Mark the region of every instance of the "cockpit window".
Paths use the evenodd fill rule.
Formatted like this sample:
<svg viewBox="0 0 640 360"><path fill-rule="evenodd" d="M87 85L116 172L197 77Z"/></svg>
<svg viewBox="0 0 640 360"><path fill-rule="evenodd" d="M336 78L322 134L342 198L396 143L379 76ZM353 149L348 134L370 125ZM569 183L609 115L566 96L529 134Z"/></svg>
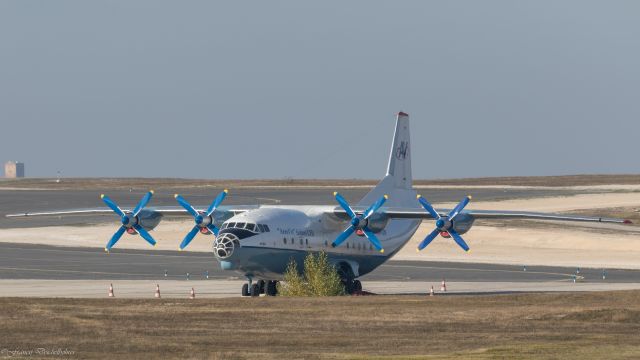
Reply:
<svg viewBox="0 0 640 360"><path fill-rule="evenodd" d="M228 226L226 227L231 228L235 227L236 223L234 222L228 223Z"/></svg>
<svg viewBox="0 0 640 360"><path fill-rule="evenodd" d="M257 224L257 228L258 232L265 232L265 231L262 224Z"/></svg>
<svg viewBox="0 0 640 360"><path fill-rule="evenodd" d="M253 232L254 230L255 232L255 224L251 223L249 223L246 225L246 229Z"/></svg>
<svg viewBox="0 0 640 360"><path fill-rule="evenodd" d="M268 226L269 225L264 224L263 225L265 232L270 232L270 230Z"/></svg>
<svg viewBox="0 0 640 360"><path fill-rule="evenodd" d="M242 229L244 229L246 224L247 223L236 223L236 224L235 228Z"/></svg>

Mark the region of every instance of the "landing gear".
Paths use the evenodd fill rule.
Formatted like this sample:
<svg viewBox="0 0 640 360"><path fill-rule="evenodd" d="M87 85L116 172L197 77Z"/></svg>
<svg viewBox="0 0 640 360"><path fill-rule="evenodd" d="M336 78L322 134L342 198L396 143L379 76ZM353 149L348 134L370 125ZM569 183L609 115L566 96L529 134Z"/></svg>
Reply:
<svg viewBox="0 0 640 360"><path fill-rule="evenodd" d="M248 283L243 284L242 289L242 297L257 297L261 294L265 294L267 296L277 296L277 281L273 280L266 281L264 280L258 280L257 282L253 283L251 278L248 277Z"/></svg>
<svg viewBox="0 0 640 360"><path fill-rule="evenodd" d="M253 297L258 297L260 294L260 288L258 283L255 283L254 285L253 283L250 289L250 296Z"/></svg>
<svg viewBox="0 0 640 360"><path fill-rule="evenodd" d="M277 294L277 281L273 281L271 280L266 283L266 285L265 292L266 296L276 296Z"/></svg>
<svg viewBox="0 0 640 360"><path fill-rule="evenodd" d="M263 280L258 280L257 283L259 290L259 294L261 294L265 293L265 281Z"/></svg>
<svg viewBox="0 0 640 360"><path fill-rule="evenodd" d="M345 292L350 295L357 293L362 291L362 285L360 281L358 280L354 280L342 279L342 283L345 289Z"/></svg>
<svg viewBox="0 0 640 360"><path fill-rule="evenodd" d="M360 281L358 280L354 280L353 283L353 288L354 292L361 292L362 290L362 285Z"/></svg>
<svg viewBox="0 0 640 360"><path fill-rule="evenodd" d="M351 268L348 264L342 263L338 268L338 273L340 277L346 293L350 295L358 292L362 291L362 286L360 281L355 279L355 276Z"/></svg>

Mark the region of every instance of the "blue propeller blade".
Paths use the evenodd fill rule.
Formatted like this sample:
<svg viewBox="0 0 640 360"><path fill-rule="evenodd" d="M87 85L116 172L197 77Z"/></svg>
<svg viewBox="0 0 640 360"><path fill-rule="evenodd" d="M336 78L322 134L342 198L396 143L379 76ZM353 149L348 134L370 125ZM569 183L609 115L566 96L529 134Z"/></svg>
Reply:
<svg viewBox="0 0 640 360"><path fill-rule="evenodd" d="M136 224L132 227L138 232L140 236L153 246L157 245L156 244L156 242L153 238L143 227L138 224Z"/></svg>
<svg viewBox="0 0 640 360"><path fill-rule="evenodd" d="M198 225L195 225L192 229L185 237L179 247L180 250L183 250L193 239L199 231L200 229Z"/></svg>
<svg viewBox="0 0 640 360"><path fill-rule="evenodd" d="M462 238L454 229L449 229L448 232L458 245L466 251L468 252L469 250L469 248L465 241Z"/></svg>
<svg viewBox="0 0 640 360"><path fill-rule="evenodd" d="M206 213L209 217L222 202L225 198L229 190L225 189L216 197L216 198L212 203Z"/></svg>
<svg viewBox="0 0 640 360"><path fill-rule="evenodd" d="M115 202L114 202L107 196L103 194L102 193L101 198L106 205L110 208L118 215L121 217L124 217L125 215L123 211L117 206Z"/></svg>
<svg viewBox="0 0 640 360"><path fill-rule="evenodd" d="M363 219L367 219L381 207L385 202L388 198L388 195L385 194L375 203L370 206L363 214Z"/></svg>
<svg viewBox="0 0 640 360"><path fill-rule="evenodd" d="M471 199L471 196L466 196L449 214L449 220L453 219L456 215L457 216L460 211L464 209L464 207L468 204Z"/></svg>
<svg viewBox="0 0 640 360"><path fill-rule="evenodd" d="M121 226L114 234L110 240L107 244L105 248L105 251L110 251L110 249L114 246L124 233L126 231L126 227L125 226Z"/></svg>
<svg viewBox="0 0 640 360"><path fill-rule="evenodd" d="M355 213L353 211L347 202L338 192L334 192L334 195L337 201L346 212L352 219L356 217Z"/></svg>
<svg viewBox="0 0 640 360"><path fill-rule="evenodd" d="M174 196L175 198L182 207L190 214L194 217L196 217L200 214L181 196L182 195L176 194Z"/></svg>
<svg viewBox="0 0 640 360"><path fill-rule="evenodd" d="M440 215L437 212L427 200L420 195L417 195L417 198L420 203L431 216L436 220L440 219Z"/></svg>
<svg viewBox="0 0 640 360"><path fill-rule="evenodd" d="M439 229L435 228L431 233L427 235L423 241L418 245L418 251L422 250L428 245L438 236L440 232Z"/></svg>
<svg viewBox="0 0 640 360"><path fill-rule="evenodd" d="M155 191L151 190L150 191L146 193L140 201L132 212L132 213L134 217L138 215L141 210L147 205Z"/></svg>
<svg viewBox="0 0 640 360"><path fill-rule="evenodd" d="M348 238L355 230L354 226L349 226L348 228L341 233L331 245L332 247L336 247L338 246Z"/></svg>
<svg viewBox="0 0 640 360"><path fill-rule="evenodd" d="M381 244L377 237L376 238L375 234L370 231L365 227L364 229L363 227L363 231L368 240L373 244L376 249L382 253L384 253L384 249L383 249Z"/></svg>

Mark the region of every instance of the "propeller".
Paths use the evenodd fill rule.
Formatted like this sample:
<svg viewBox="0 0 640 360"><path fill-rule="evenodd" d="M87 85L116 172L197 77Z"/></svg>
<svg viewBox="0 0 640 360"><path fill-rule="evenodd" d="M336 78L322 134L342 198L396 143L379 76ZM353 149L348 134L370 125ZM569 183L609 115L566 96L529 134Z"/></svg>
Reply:
<svg viewBox="0 0 640 360"><path fill-rule="evenodd" d="M176 193L175 197L179 204L189 213L194 217L195 225L189 233L185 237L179 246L179 250L183 250L193 239L199 231L205 233L208 231L212 233L217 237L219 230L214 224L212 214L222 202L228 193L227 188L218 195L206 211L207 212L198 212L180 195Z"/></svg>
<svg viewBox="0 0 640 360"><path fill-rule="evenodd" d="M126 231L133 234L134 232L129 229L134 229L143 239L153 246L155 246L156 242L150 234L140 225L138 216L142 210L149 202L155 191L151 190L146 193L140 201L132 211L125 212L119 208L117 204L106 195L102 194L101 198L105 204L115 212L120 218L122 225L114 234L105 247L105 251L109 252L112 247L114 246L124 233Z"/></svg>
<svg viewBox="0 0 640 360"><path fill-rule="evenodd" d="M441 233L445 232L451 235L455 242L464 250L468 252L470 251L468 246L459 234L455 230L453 225L455 217L458 215L471 200L471 196L466 197L450 212L446 218L441 217L428 201L420 195L417 195L417 198L420 203L436 221L436 228L429 234L425 238L418 246L417 252L418 251L422 250Z"/></svg>
<svg viewBox="0 0 640 360"><path fill-rule="evenodd" d="M359 229L362 230L365 235L375 248L382 253L385 253L380 242L373 232L368 227L368 218L378 210L385 202L388 198L388 195L382 196L378 201L373 204L361 215L357 216L351 208L346 200L338 193L334 191L334 195L337 201L350 217L351 219L350 226L341 233L334 241L331 245L333 247L339 246L343 242L354 232Z"/></svg>

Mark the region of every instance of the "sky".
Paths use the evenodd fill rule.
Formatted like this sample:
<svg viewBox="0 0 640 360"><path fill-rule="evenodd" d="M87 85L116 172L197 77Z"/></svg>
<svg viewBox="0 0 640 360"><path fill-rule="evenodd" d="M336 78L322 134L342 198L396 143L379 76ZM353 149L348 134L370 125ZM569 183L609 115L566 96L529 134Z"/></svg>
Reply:
<svg viewBox="0 0 640 360"><path fill-rule="evenodd" d="M289 178L379 178L384 175L397 111L411 114L413 175L420 179L501 176L560 175L594 173L639 173L640 97L640 1L510 1L155 1L57 1L1 0L0 9L0 161L25 161L27 177L55 177L58 170L66 177L168 177L226 179Z"/></svg>

